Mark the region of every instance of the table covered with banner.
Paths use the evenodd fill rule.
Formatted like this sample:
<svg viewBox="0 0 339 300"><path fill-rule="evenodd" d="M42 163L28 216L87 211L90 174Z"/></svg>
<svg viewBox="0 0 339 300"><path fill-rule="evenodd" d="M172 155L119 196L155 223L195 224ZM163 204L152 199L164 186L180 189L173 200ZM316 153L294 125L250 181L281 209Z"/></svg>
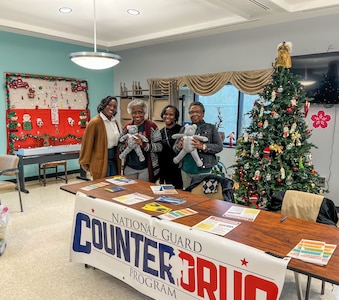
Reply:
<svg viewBox="0 0 339 300"><path fill-rule="evenodd" d="M289 259L283 259L268 255L263 251L256 249L221 236L202 231L186 225L183 217L181 222L172 222L155 217L140 210L102 199L91 197L81 193L77 193L75 203L74 217L70 253L70 258L72 262L88 264L104 271L123 281L142 293L156 299L221 299L279 299L284 282L285 274Z"/></svg>

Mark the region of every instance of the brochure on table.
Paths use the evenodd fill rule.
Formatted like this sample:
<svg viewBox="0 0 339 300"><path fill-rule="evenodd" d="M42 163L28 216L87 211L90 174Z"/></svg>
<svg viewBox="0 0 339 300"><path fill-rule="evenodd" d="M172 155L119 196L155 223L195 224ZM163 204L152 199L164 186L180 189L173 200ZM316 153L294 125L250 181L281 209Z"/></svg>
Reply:
<svg viewBox="0 0 339 300"><path fill-rule="evenodd" d="M336 248L336 244L326 244L326 242L312 240L302 239L287 255L287 256L302 260L308 262L323 266L327 264L332 255Z"/></svg>
<svg viewBox="0 0 339 300"><path fill-rule="evenodd" d="M251 221L253 222L256 218L260 211L260 210L252 208L245 207L239 206L235 206L235 205L231 207L222 215L225 217L227 217L242 220L247 221Z"/></svg>
<svg viewBox="0 0 339 300"><path fill-rule="evenodd" d="M130 205L142 202L153 199L153 197L136 192L134 193L133 193L111 198L114 200L127 205Z"/></svg>
<svg viewBox="0 0 339 300"><path fill-rule="evenodd" d="M212 233L223 236L232 230L236 227L242 223L238 221L229 220L227 219L214 216L210 216L192 227L194 228Z"/></svg>
<svg viewBox="0 0 339 300"><path fill-rule="evenodd" d="M129 179L125 177L121 176L115 176L111 178L108 178L105 180L113 184L121 186L124 185L132 184L136 183L136 181L132 179Z"/></svg>

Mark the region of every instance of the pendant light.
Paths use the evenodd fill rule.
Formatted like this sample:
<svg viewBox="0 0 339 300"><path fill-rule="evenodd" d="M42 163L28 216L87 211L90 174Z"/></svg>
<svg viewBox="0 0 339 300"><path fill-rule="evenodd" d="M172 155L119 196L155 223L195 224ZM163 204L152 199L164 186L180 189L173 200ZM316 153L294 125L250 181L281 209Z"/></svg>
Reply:
<svg viewBox="0 0 339 300"><path fill-rule="evenodd" d="M96 9L95 0L93 0L94 8L94 52L75 52L68 54L71 61L80 66L84 68L95 70L101 70L111 68L121 62L121 56L107 52L97 52L96 39Z"/></svg>

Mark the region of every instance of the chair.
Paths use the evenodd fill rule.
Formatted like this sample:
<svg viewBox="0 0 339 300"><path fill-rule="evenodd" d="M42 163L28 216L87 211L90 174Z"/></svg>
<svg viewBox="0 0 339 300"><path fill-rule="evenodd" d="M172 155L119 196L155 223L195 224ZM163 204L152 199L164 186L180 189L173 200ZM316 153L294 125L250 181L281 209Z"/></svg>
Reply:
<svg viewBox="0 0 339 300"><path fill-rule="evenodd" d="M294 217L301 219L325 224L335 226L338 222L338 217L335 205L332 200L328 199L323 196L309 193L291 190L278 192L282 197L281 214ZM301 287L299 280L299 274L295 271L295 279L297 287L298 298L301 299L302 295ZM311 276L308 276L307 281L305 300L309 298L309 293L311 282ZM321 294L324 295L325 281L322 281Z"/></svg>
<svg viewBox="0 0 339 300"><path fill-rule="evenodd" d="M21 212L23 212L23 208L21 194L21 190L19 176L19 168L18 170L19 157L16 155L0 155L0 176L16 176L16 183L14 183L10 181L1 180L0 183L0 189L5 190L9 188L17 187L16 188L18 191ZM1 205L1 201L0 199L0 203Z"/></svg>
<svg viewBox="0 0 339 300"><path fill-rule="evenodd" d="M213 174L201 174L193 177L190 186L185 189L186 191L190 191L191 193L215 199L223 200L231 202L234 202L233 187L233 180L217 175Z"/></svg>
<svg viewBox="0 0 339 300"><path fill-rule="evenodd" d="M47 183L46 176L46 170L50 168L55 168L55 174L56 180L59 178L63 180L65 180L66 184L68 182L67 171L67 162L64 160L60 161L55 161L43 163L39 164L39 181L43 180L42 181L44 186L46 186L46 181ZM59 176L58 169L59 166L63 166L64 168L64 177ZM43 177L41 180L41 171L43 171Z"/></svg>

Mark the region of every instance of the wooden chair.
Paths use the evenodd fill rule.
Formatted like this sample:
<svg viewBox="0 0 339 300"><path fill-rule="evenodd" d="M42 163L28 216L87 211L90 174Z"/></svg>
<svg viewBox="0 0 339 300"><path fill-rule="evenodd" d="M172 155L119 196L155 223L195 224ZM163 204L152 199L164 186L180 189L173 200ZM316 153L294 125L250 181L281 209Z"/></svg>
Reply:
<svg viewBox="0 0 339 300"><path fill-rule="evenodd" d="M281 209L281 214L288 216L294 217L305 220L322 223L329 224L336 226L338 219L336 212L333 216L328 216L328 220L322 221L321 216L322 207L325 206L327 207L326 211L335 209L334 203L330 200L321 195L312 194L310 193L291 190L287 190L284 194ZM294 272L297 289L298 299L302 299L302 293L300 284L299 279L299 273ZM312 276L308 276L307 280L305 300L309 298L309 294ZM325 285L325 281L322 281L321 294L324 294Z"/></svg>
<svg viewBox="0 0 339 300"><path fill-rule="evenodd" d="M39 182L42 181L44 186L46 186L47 181L46 178L46 170L51 168L55 168L55 176L56 180L59 178L63 180L65 180L66 184L68 182L67 171L67 162L64 160L60 161L55 161L43 163L39 164ZM64 170L64 177L59 176L58 169L59 166L63 166ZM42 179L41 177L41 172L42 170L43 175Z"/></svg>
<svg viewBox="0 0 339 300"><path fill-rule="evenodd" d="M0 176L15 176L16 178L16 183L10 182L12 181L1 180L0 183L0 189L2 190L6 190L10 188L16 188L18 192L19 199L21 212L23 212L23 208L21 195L21 191L19 177L19 172L18 168L19 158L17 155L0 155ZM1 203L1 198L0 200L0 205Z"/></svg>
<svg viewBox="0 0 339 300"><path fill-rule="evenodd" d="M230 202L234 202L233 187L233 180L217 175L211 174L201 174L193 177L190 186L184 190L189 191L194 194L202 195L209 198L228 201Z"/></svg>

